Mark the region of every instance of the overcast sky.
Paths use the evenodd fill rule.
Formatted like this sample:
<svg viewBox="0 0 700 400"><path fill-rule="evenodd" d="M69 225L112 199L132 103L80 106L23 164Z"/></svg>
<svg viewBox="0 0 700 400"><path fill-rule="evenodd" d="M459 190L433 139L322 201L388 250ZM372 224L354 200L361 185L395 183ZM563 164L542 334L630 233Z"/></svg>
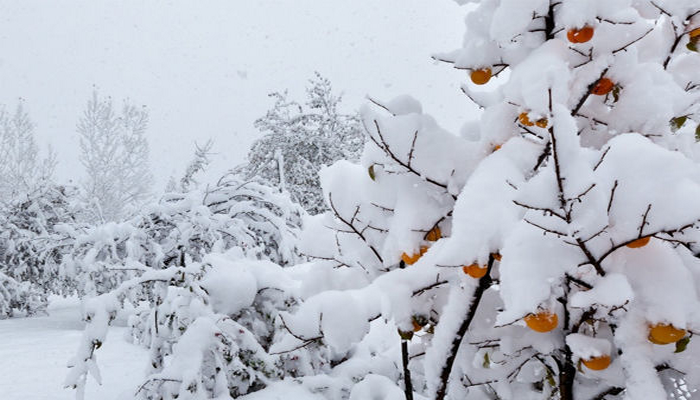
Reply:
<svg viewBox="0 0 700 400"><path fill-rule="evenodd" d="M153 170L161 185L172 175L179 175L191 156L194 142L214 138L218 159L212 170L217 173L242 162L251 140L257 135L252 123L270 107L269 92L287 88L298 98L303 97L303 88L315 69L331 80L335 88L344 93L348 108L357 108L367 95L385 99L402 94L414 95L445 126L454 131L474 110L458 88L466 74L430 60L431 54L456 48L462 41L464 11L451 0L224 0L174 1L92 0L78 1L0 0L0 102L12 108L22 97L36 126L36 134L42 146L50 143L59 155L58 178L78 180L83 173L78 158L78 142L75 126L94 87L118 101L127 97L137 104L146 105L150 112L149 137Z"/></svg>

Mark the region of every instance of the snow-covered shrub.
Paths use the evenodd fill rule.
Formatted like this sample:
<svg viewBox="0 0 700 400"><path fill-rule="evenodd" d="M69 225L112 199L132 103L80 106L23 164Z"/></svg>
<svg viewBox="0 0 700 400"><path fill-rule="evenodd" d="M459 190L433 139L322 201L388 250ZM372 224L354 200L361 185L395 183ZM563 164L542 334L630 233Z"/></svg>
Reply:
<svg viewBox="0 0 700 400"><path fill-rule="evenodd" d="M267 352L281 323L276 317L279 312L295 305L294 286L281 267L300 261L296 245L296 238L304 212L283 193L255 182L238 180L234 174L221 179L217 187L205 193L171 194L126 224L109 224L89 232L79 255L72 258L76 269L102 276L110 276L102 270L129 271L130 280L120 276L95 291L100 295L85 302L86 330L66 384L77 389L81 397L88 373L100 381L94 352L104 340L109 324L126 302L132 304L136 311L129 321L133 339L150 349L150 372L137 392L137 397L147 399L186 399L213 398L224 395L237 396L263 388L269 380L281 378L284 359Z"/></svg>
<svg viewBox="0 0 700 400"><path fill-rule="evenodd" d="M468 15L464 47L435 57L467 72L471 82L461 89L483 109L479 121L464 126L462 138L448 134L423 112L418 102L408 98L376 103L384 110L365 110L362 118L370 139L359 165L340 162L322 172L322 184L329 211L309 221L301 251L317 259L312 273L326 278L292 315L285 318L290 328L286 345L303 345L306 337L319 338L341 357L338 365L329 372L302 379L305 385L320 388L331 378L347 377L346 364L366 375L354 375L345 392L367 376L382 375L402 388L408 400L416 393L430 398L569 399L649 399L686 398L700 386L700 376L694 362L700 354L693 338L700 324L698 259L700 172L695 134L700 118L700 56L693 48L700 34L700 8L696 1L536 1L481 0ZM393 343L376 341L374 354L394 350L394 367L378 373L372 358L358 355L383 320L395 323L399 331ZM343 394L327 392L328 399L344 398ZM341 304L342 315L328 320Z"/></svg>
<svg viewBox="0 0 700 400"><path fill-rule="evenodd" d="M357 116L343 113L340 109L341 97L333 93L330 81L317 73L307 89L307 102L303 105L289 99L286 92L269 94L275 101L274 106L261 118L256 121L255 126L265 135L253 144L248 155L248 162L244 168L244 175L249 179L258 179L266 184L288 191L294 200L311 214L316 214L325 210L317 172L323 167L341 159L356 159L361 151L363 136Z"/></svg>
<svg viewBox="0 0 700 400"><path fill-rule="evenodd" d="M45 292L28 282L20 282L0 272L0 319L11 317L32 315L45 310L47 303L47 296Z"/></svg>
<svg viewBox="0 0 700 400"><path fill-rule="evenodd" d="M0 295L3 301L12 303L11 307L3 307L0 312L2 316L16 315L19 309L22 316L44 310L49 294L71 294L76 286L73 279L63 274L60 268L64 255L72 245L72 238L67 233L66 227L73 225L79 212L76 207L76 192L73 188L53 185L48 185L24 195L0 207L0 271L3 275L4 293Z"/></svg>
<svg viewBox="0 0 700 400"><path fill-rule="evenodd" d="M73 244L62 265L62 270L82 286L77 289L81 296L107 293L128 279L150 269L161 269L176 265L183 265L186 258L200 262L206 254L239 246L247 257L269 260L284 265L296 262L298 257L295 245L296 232L300 226L303 210L289 201L288 196L259 183L242 181L235 175L228 175L220 180L216 187L206 192L174 193L165 195L159 203L143 207L143 212L124 222L112 222L83 229L73 232Z"/></svg>

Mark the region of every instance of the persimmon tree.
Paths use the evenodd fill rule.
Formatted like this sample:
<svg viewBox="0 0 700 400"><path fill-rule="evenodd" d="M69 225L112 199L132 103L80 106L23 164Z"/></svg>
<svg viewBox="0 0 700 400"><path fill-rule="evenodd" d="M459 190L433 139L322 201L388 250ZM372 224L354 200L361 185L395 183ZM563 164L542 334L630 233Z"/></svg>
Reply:
<svg viewBox="0 0 700 400"><path fill-rule="evenodd" d="M696 1L527 1L488 0L459 2L476 4L468 14L464 45L458 50L434 57L467 72L463 92L482 109L478 121L466 125L461 138L444 131L422 111L419 102L405 97L388 102L376 101L362 113L369 140L359 165L340 161L320 174L328 211L307 223L304 251L317 261L312 268L330 275L330 286L307 298L295 314L285 316L290 348L318 343L331 347L332 372L316 371L336 383L336 390L358 397L370 385L383 385L387 393L399 388L407 397L497 399L643 399L688 398L700 384L694 363L699 351L693 340L699 327L698 302L700 206L694 200L700 193L696 137L700 118L700 56L696 51L700 28L700 7ZM378 332L391 332L394 325L399 331L394 340L377 341ZM317 377L304 382L314 387Z"/></svg>

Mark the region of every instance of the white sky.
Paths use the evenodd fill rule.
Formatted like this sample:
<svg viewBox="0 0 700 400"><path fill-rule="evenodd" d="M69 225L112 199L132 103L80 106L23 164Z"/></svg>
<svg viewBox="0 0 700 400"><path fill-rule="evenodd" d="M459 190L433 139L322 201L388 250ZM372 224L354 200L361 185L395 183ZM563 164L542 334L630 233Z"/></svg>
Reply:
<svg viewBox="0 0 700 400"><path fill-rule="evenodd" d="M162 185L171 174L179 175L191 156L194 142L214 138L218 160L212 168L215 174L242 162L251 140L257 135L252 123L270 107L269 92L289 88L295 98L302 99L304 86L315 69L331 80L335 88L344 92L348 108L357 108L368 94L384 100L404 93L413 95L445 126L454 131L475 109L458 89L466 74L430 60L430 54L454 49L461 43L464 11L451 0L213 0L184 1L84 0L80 1L0 0L0 102L12 109L22 97L36 126L36 134L43 147L50 142L59 155L58 178L78 180L82 175L75 127L94 85L118 101L127 97L137 104L147 104L150 114L149 136L154 173Z"/></svg>

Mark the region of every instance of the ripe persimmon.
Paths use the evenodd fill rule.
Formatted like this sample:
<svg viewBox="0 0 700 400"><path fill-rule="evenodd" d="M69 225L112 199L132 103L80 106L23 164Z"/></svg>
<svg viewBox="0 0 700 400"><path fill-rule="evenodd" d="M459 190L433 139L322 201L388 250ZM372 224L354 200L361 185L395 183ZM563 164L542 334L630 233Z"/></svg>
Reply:
<svg viewBox="0 0 700 400"><path fill-rule="evenodd" d="M425 316L419 315L413 315L412 320L413 332L419 332L424 327L428 324L428 320Z"/></svg>
<svg viewBox="0 0 700 400"><path fill-rule="evenodd" d="M700 27L694 29L689 32L689 36L691 40L696 38L700 37Z"/></svg>
<svg viewBox="0 0 700 400"><path fill-rule="evenodd" d="M549 311L539 311L539 312L532 314L527 315L524 319L527 326L531 329L537 332L543 333L548 332L556 328L558 324L558 315Z"/></svg>
<svg viewBox="0 0 700 400"><path fill-rule="evenodd" d="M535 123L535 125L541 128L547 128L548 124L548 119L546 118L540 118L542 119L538 119Z"/></svg>
<svg viewBox="0 0 700 400"><path fill-rule="evenodd" d="M649 242L651 238L651 236L647 236L635 240L627 244L626 246L630 248L638 248L646 246Z"/></svg>
<svg viewBox="0 0 700 400"><path fill-rule="evenodd" d="M433 242L438 240L442 237L440 227L436 226L430 230L425 236L425 240Z"/></svg>
<svg viewBox="0 0 700 400"><path fill-rule="evenodd" d="M655 344L664 345L677 342L682 339L686 334L686 330L677 328L670 324L657 324L650 326L648 337L648 340Z"/></svg>
<svg viewBox="0 0 700 400"><path fill-rule="evenodd" d="M567 39L572 43L584 43L589 41L593 37L594 33L594 28L588 25L587 25L579 29L577 28L570 29L567 33Z"/></svg>
<svg viewBox="0 0 700 400"><path fill-rule="evenodd" d="M596 371L604 370L610 365L611 359L610 355L603 355L598 357L594 357L587 360L582 360L583 365L585 365L588 369Z"/></svg>
<svg viewBox="0 0 700 400"><path fill-rule="evenodd" d="M427 246L421 246L419 251L420 252L415 254L409 255L405 253L402 254L401 258L405 264L410 265L411 265L418 261L425 252L427 252L428 248Z"/></svg>
<svg viewBox="0 0 700 400"><path fill-rule="evenodd" d="M500 253L496 252L497 253L491 253L491 255L493 258L495 260L500 262L502 259L502 257Z"/></svg>
<svg viewBox="0 0 700 400"><path fill-rule="evenodd" d="M419 332L422 328L414 319L412 322L413 328L413 332Z"/></svg>
<svg viewBox="0 0 700 400"><path fill-rule="evenodd" d="M501 145L495 145L492 150L492 152L494 152L500 149L501 147Z"/></svg>
<svg viewBox="0 0 700 400"><path fill-rule="evenodd" d="M605 77L602 77L591 90L591 94L598 95L605 95L611 91L615 85L613 81Z"/></svg>
<svg viewBox="0 0 700 400"><path fill-rule="evenodd" d="M489 268L480 266L477 262L467 266L466 265L462 267L464 273L475 279L479 279L485 276Z"/></svg>
<svg viewBox="0 0 700 400"><path fill-rule="evenodd" d="M477 69L472 71L470 75L472 82L478 85L482 85L487 83L492 77L492 72L490 68L484 68L482 69Z"/></svg>
<svg viewBox="0 0 700 400"><path fill-rule="evenodd" d="M530 127L535 125L536 124L531 121L530 122L529 116L527 112L524 112L520 114L518 118L519 121L522 125Z"/></svg>

